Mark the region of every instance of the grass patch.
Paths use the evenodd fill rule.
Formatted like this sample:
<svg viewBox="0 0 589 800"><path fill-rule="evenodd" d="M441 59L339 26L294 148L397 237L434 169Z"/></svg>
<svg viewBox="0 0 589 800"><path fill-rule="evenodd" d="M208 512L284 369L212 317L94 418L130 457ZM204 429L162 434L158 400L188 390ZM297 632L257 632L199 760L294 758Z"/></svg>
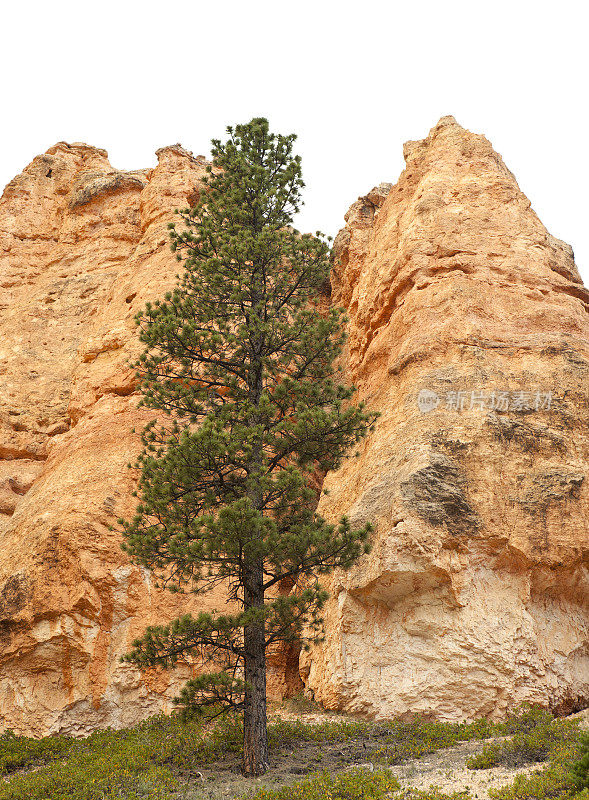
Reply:
<svg viewBox="0 0 589 800"><path fill-rule="evenodd" d="M41 762L37 759L21 763L21 767L34 767L41 763L45 765L25 774L13 776L8 782L0 783L0 800L104 800L113 798L125 798L129 800L162 800L171 796L170 792L177 787L177 782L169 768L152 760L153 748L144 748L145 736L136 729L132 731L102 731L91 735L88 739L71 742L69 748L52 751L46 748ZM21 740L20 744L23 755L30 741L22 737L15 737ZM38 741L42 746L53 736Z"/></svg>

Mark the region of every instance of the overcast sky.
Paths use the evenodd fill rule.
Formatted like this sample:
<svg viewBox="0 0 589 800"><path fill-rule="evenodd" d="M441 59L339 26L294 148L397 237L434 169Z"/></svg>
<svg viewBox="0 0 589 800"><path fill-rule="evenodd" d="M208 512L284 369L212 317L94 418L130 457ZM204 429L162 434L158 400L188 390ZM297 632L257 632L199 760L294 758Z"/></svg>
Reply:
<svg viewBox="0 0 589 800"><path fill-rule="evenodd" d="M210 138L223 136L225 125L267 115L275 132L296 132L307 186L305 208L297 222L300 229L337 233L349 204L380 181L395 182L403 166L402 145L405 140L423 138L441 115L452 114L471 131L485 133L500 152L550 233L572 244L585 284L589 284L588 200L589 164L587 93L589 75L586 9L581 0L550 2L519 0L427 0L395 2L314 0L292 2L245 0L156 2L125 0L30 2L3 4L0 22L0 63L2 86L3 145L0 149L0 185L4 185L37 155L58 141L82 141L107 149L114 167L128 169L155 165L155 149L178 141L196 154L208 155Z"/></svg>

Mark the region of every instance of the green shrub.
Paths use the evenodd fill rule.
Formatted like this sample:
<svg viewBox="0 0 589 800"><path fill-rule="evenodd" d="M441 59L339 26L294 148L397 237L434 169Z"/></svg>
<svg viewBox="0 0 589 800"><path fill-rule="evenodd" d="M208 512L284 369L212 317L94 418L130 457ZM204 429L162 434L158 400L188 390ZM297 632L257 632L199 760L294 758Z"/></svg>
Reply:
<svg viewBox="0 0 589 800"><path fill-rule="evenodd" d="M127 800L162 800L177 785L168 769L150 763L149 753L143 753L135 741L110 741L105 737L100 737L102 748L82 749L72 755L67 764L55 763L37 771L15 777L8 783L0 786L0 800L99 800L109 800L123 797Z"/></svg>
<svg viewBox="0 0 589 800"><path fill-rule="evenodd" d="M531 763L543 762L552 757L556 758L561 751L567 749L571 743L578 738L578 729L573 723L557 720L544 710L529 707L518 714L512 715L505 724L505 729L513 734L510 740L491 744L483 748L482 752L470 758L466 765L471 769L485 769L501 765L512 768Z"/></svg>
<svg viewBox="0 0 589 800"><path fill-rule="evenodd" d="M493 768L501 763L502 751L500 744L493 743L484 747L481 752L469 758L466 763L468 768L474 770Z"/></svg>
<svg viewBox="0 0 589 800"><path fill-rule="evenodd" d="M373 772L362 769L356 769L333 776L327 772L319 773L302 782L274 790L260 789L250 800L380 800L400 789L400 785L394 777L386 770L377 770Z"/></svg>
<svg viewBox="0 0 589 800"><path fill-rule="evenodd" d="M398 796L398 800L471 800L471 796L469 790L456 791L449 794L442 792L439 787L432 785L426 790L420 790L410 789Z"/></svg>
<svg viewBox="0 0 589 800"><path fill-rule="evenodd" d="M580 757L578 761L573 764L573 774L576 787L580 790L587 789L589 790L589 733L586 733L581 736L580 745Z"/></svg>
<svg viewBox="0 0 589 800"><path fill-rule="evenodd" d="M508 713L506 720L502 725L506 734L524 734L532 732L536 728L550 724L555 718L546 708L525 702Z"/></svg>
<svg viewBox="0 0 589 800"><path fill-rule="evenodd" d="M13 776L9 783L0 784L0 800L109 800L114 797L129 800L158 800L169 797L169 793L178 785L175 774L179 776L199 765L223 757L240 746L241 730L232 718L207 729L196 723L183 723L178 719L161 715L130 729L97 731L85 739L73 740L62 737L50 737L38 741L21 737L7 736L0 738L0 757L6 763L22 765L27 755L27 764L41 764L41 768L24 775Z"/></svg>
<svg viewBox="0 0 589 800"><path fill-rule="evenodd" d="M527 775L517 775L511 784L500 789L489 790L489 795L492 800L553 800L553 798L567 798L571 796L574 790L574 782L571 771L564 764L552 764L547 767Z"/></svg>
<svg viewBox="0 0 589 800"><path fill-rule="evenodd" d="M228 715L211 725L160 715L131 729L98 731L87 738L75 740L64 736L52 736L37 741L9 733L0 736L0 764L7 781L0 781L0 800L163 800L180 799L195 773L205 767L238 768L242 750L242 725L238 717ZM494 742L484 749L485 766L546 758L551 762L545 769L531 776L521 777L495 794L497 800L589 800L589 790L581 788L587 777L586 736L581 749L579 729L573 724L556 720L541 710L527 708L514 713L505 723L497 724L482 720L472 723L438 723L422 720L382 722L329 720L316 726L297 721L280 721L270 725L269 732L272 755L278 765L280 753L304 743L314 744L313 751L348 741L366 745L366 758L388 765L461 743L511 733L510 741ZM388 772L376 769L374 773L358 770L331 777L321 774L293 787L272 791L263 789L255 796L260 800L353 800L357 797L378 800L398 790L395 800L459 800L459 795L444 795L434 787L426 792L401 792ZM585 764L584 773L571 769L574 764ZM25 774L12 774L21 768L31 770Z"/></svg>
<svg viewBox="0 0 589 800"><path fill-rule="evenodd" d="M33 739L16 735L9 730L0 735L0 775L6 775L21 769L35 766L49 761L65 754L71 749L74 740L65 736L52 736L41 739Z"/></svg>
<svg viewBox="0 0 589 800"><path fill-rule="evenodd" d="M589 800L589 789L584 789L577 795L574 790L582 787L582 782L574 764L580 765L582 761L582 749L585 738L581 736L578 727L575 723L555 719L545 711L528 707L511 716L505 724L505 729L513 734L511 740L494 744L484 749L483 753L469 761L468 766L476 768L505 764L510 766L542 760L550 761L545 767L530 774L516 776L512 783L500 789L490 790L489 795L492 800L583 800Z"/></svg>
<svg viewBox="0 0 589 800"><path fill-rule="evenodd" d="M384 744L375 751L374 756L375 760L384 762L388 764L397 764L409 758L418 758L433 751L454 746L461 742L488 738L497 733L497 726L487 720L478 720L472 723L455 723L433 722L418 719L411 722L392 722L385 726Z"/></svg>
<svg viewBox="0 0 589 800"><path fill-rule="evenodd" d="M369 736L374 727L374 723L356 720L348 721L326 721L319 724L310 724L299 721L285 721L281 720L271 724L268 729L270 746L277 748L284 746L291 746L301 741L328 742L341 742L351 738Z"/></svg>
<svg viewBox="0 0 589 800"><path fill-rule="evenodd" d="M171 767L177 772L182 774L196 770L203 766L232 757L241 756L242 750L243 729L241 719L236 715L226 714L209 726L198 720L184 721L178 717L159 717L157 721L149 720L138 728L149 742L154 762Z"/></svg>

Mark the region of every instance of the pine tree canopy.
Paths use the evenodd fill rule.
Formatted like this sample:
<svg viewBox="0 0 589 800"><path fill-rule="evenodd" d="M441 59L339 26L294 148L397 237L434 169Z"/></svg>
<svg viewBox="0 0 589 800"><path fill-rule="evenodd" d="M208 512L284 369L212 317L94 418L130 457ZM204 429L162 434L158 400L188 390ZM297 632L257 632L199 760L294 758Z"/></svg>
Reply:
<svg viewBox="0 0 589 800"><path fill-rule="evenodd" d="M137 364L141 380L142 404L157 411L160 417L143 432L144 449L139 459L138 507L132 520L123 521L125 548L135 561L149 568L172 590L205 592L221 582L228 589L228 613L183 617L168 625L149 629L126 658L142 666L171 664L190 655L216 668L189 683L180 699L190 707L220 702L247 706L249 639L266 649L280 641L320 635L320 610L326 597L316 578L338 567L348 568L367 548L368 527L353 531L347 519L331 525L316 514L317 492L312 486L314 475L336 468L374 422L375 416L352 402L354 388L337 382L333 364L343 345L343 310L320 302L320 291L328 282L329 246L321 235L301 234L292 227L293 216L300 209L302 184L300 157L291 153L295 136L271 134L266 118L228 129L227 141L213 140L213 163L196 206L178 212L180 222L169 225L172 249L185 270L174 289L139 313L137 320L145 350Z"/></svg>

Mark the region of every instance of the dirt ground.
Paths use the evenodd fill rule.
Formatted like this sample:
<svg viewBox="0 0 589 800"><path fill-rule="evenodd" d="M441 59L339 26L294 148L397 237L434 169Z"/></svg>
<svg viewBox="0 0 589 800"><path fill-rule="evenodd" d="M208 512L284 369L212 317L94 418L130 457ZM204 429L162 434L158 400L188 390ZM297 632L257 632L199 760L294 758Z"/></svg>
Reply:
<svg viewBox="0 0 589 800"><path fill-rule="evenodd" d="M469 790L474 798L487 798L489 789L502 787L510 783L517 774L529 774L544 765L535 764L517 768L496 767L482 770L471 770L466 767L466 759L481 751L487 742L475 741L463 743L455 747L437 751L433 753L390 768L391 772L397 777L403 788L425 790L433 784L439 787L445 793L457 792Z"/></svg>

